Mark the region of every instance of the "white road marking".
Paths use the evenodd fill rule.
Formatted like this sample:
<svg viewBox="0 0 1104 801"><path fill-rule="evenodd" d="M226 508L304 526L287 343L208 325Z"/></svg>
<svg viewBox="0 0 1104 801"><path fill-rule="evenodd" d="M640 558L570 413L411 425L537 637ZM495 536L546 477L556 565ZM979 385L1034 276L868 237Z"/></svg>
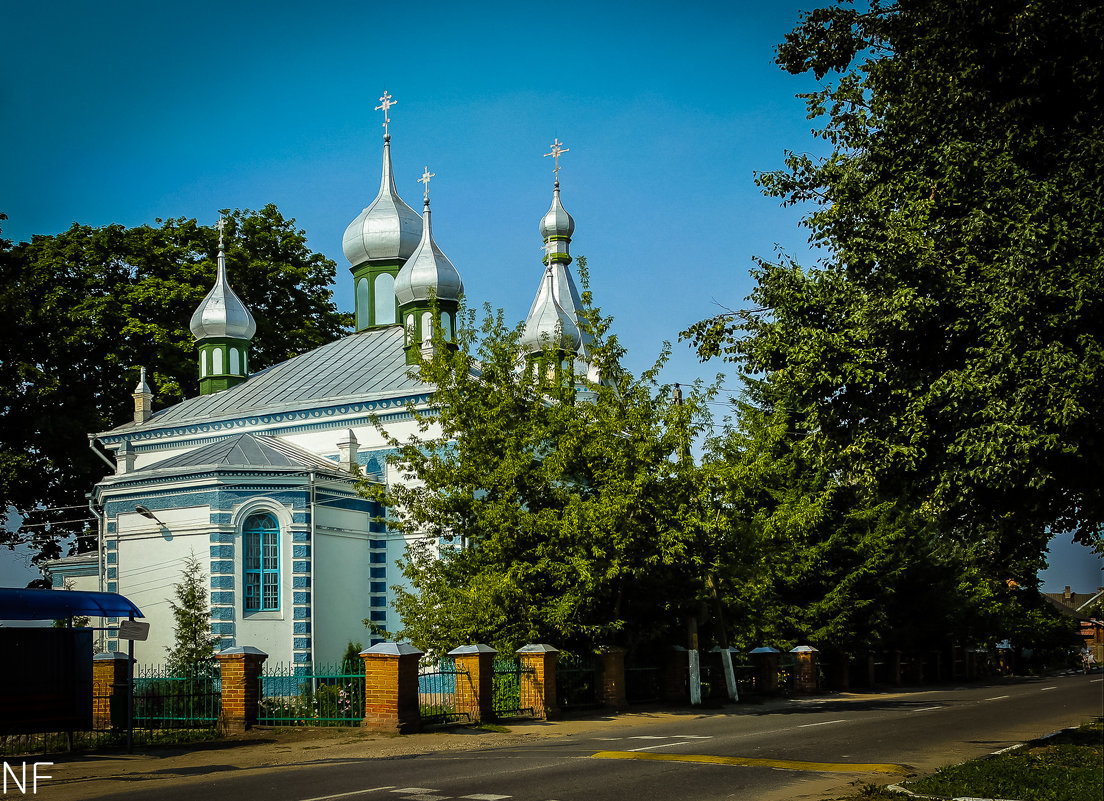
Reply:
<svg viewBox="0 0 1104 801"><path fill-rule="evenodd" d="M669 739L669 736L646 736L632 736L628 738L631 739L654 740L665 739Z"/></svg>
<svg viewBox="0 0 1104 801"><path fill-rule="evenodd" d="M386 790L390 790L395 786L391 785L372 788L324 796L307 799L303 799L303 801L327 801L333 799L341 798L368 793Z"/></svg>
<svg viewBox="0 0 1104 801"><path fill-rule="evenodd" d="M1090 680L1090 683L1095 683L1099 682L1104 681L1104 679L1099 678L1097 679Z"/></svg>
<svg viewBox="0 0 1104 801"><path fill-rule="evenodd" d="M1009 695L1004 695L985 699L982 701L992 701L1006 699L1012 697Z"/></svg>
<svg viewBox="0 0 1104 801"><path fill-rule="evenodd" d="M462 799L468 799L471 801L502 801L502 799L507 799L513 797L509 795L491 794L473 794L460 797Z"/></svg>
<svg viewBox="0 0 1104 801"><path fill-rule="evenodd" d="M621 737L604 737L600 738L591 738L597 741L617 741L625 738Z"/></svg>
<svg viewBox="0 0 1104 801"><path fill-rule="evenodd" d="M405 796L402 796L403 801L448 801L451 797L424 793Z"/></svg>
<svg viewBox="0 0 1104 801"><path fill-rule="evenodd" d="M847 722L841 718L840 720L836 720L813 723L803 724L796 727L800 728L818 726L826 725L843 722Z"/></svg>
<svg viewBox="0 0 1104 801"><path fill-rule="evenodd" d="M918 712L931 711L941 709L945 707L939 706L933 706L931 707L916 709L909 711L914 712Z"/></svg>
<svg viewBox="0 0 1104 801"><path fill-rule="evenodd" d="M671 736L680 739L712 739L714 736L706 735L673 735Z"/></svg>
<svg viewBox="0 0 1104 801"><path fill-rule="evenodd" d="M1040 688L1040 691L1046 691L1056 689L1056 686L1052 686L1048 687Z"/></svg>
<svg viewBox="0 0 1104 801"><path fill-rule="evenodd" d="M998 755L1002 754L1021 748L1023 744L1016 744L990 753L992 755Z"/></svg>
<svg viewBox="0 0 1104 801"><path fill-rule="evenodd" d="M391 792L394 793L418 794L433 793L437 791L429 788L411 787L404 788L392 789Z"/></svg>
<svg viewBox="0 0 1104 801"><path fill-rule="evenodd" d="M660 744L633 749L629 749L630 752L642 751L659 748L670 747L680 745L689 744L691 741L683 741L677 742Z"/></svg>

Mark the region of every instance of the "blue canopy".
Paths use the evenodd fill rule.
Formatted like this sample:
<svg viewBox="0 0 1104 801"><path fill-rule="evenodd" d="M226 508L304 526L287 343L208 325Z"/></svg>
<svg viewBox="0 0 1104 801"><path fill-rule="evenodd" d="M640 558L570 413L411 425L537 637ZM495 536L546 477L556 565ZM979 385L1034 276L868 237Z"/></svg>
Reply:
<svg viewBox="0 0 1104 801"><path fill-rule="evenodd" d="M40 620L70 618L74 616L145 617L128 598L116 593L85 591L13 588L0 588L0 620Z"/></svg>

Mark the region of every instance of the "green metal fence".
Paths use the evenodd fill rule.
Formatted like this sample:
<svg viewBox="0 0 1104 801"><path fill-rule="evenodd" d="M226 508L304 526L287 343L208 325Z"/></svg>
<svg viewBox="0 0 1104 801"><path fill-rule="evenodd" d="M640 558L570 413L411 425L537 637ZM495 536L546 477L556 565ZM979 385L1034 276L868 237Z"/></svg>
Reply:
<svg viewBox="0 0 1104 801"><path fill-rule="evenodd" d="M521 676L526 673L535 673L535 669L522 665L519 657L501 657L494 659L492 691L493 713L498 718L532 716L536 713L532 706L522 708L521 693Z"/></svg>
<svg viewBox="0 0 1104 801"><path fill-rule="evenodd" d="M596 708L600 705L598 691L599 675L593 655L574 655L561 653L557 665L557 698L562 709L568 711Z"/></svg>
<svg viewBox="0 0 1104 801"><path fill-rule="evenodd" d="M424 667L419 674L419 706L421 722L428 724L439 724L454 723L463 720L471 720L468 711L458 712L456 706L456 684L458 676L468 676L467 672L456 667L455 660L450 657L441 657L435 665Z"/></svg>
<svg viewBox="0 0 1104 801"><path fill-rule="evenodd" d="M364 673L349 665L335 664L303 665L276 663L265 665L260 680L261 687L258 716L258 723L262 725L285 726L359 726L364 717Z"/></svg>
<svg viewBox="0 0 1104 801"><path fill-rule="evenodd" d="M183 676L163 665L134 665L134 725L136 729L196 728L214 728L218 723L221 700L221 682L218 664L215 660L201 662Z"/></svg>

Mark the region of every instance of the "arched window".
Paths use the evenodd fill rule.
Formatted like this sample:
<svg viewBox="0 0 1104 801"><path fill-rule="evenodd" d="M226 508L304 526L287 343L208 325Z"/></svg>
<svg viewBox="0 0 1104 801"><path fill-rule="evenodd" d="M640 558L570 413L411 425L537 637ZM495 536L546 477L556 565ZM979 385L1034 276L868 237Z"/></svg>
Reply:
<svg viewBox="0 0 1104 801"><path fill-rule="evenodd" d="M390 325L396 323L395 306L394 276L388 273L380 273L375 280L375 326Z"/></svg>
<svg viewBox="0 0 1104 801"><path fill-rule="evenodd" d="M370 295L370 286L367 278L362 278L357 282L356 293L356 327L358 331L368 327L369 323Z"/></svg>
<svg viewBox="0 0 1104 801"><path fill-rule="evenodd" d="M246 612L279 610L279 528L275 517L267 512L249 516L245 521L243 527L245 607Z"/></svg>
<svg viewBox="0 0 1104 801"><path fill-rule="evenodd" d="M433 335L433 321L432 312L427 311L422 314L421 323L422 327L421 336L422 345L426 345L431 342Z"/></svg>
<svg viewBox="0 0 1104 801"><path fill-rule="evenodd" d="M445 312L440 312L440 321L443 341L451 342L453 338L452 331L451 318L449 314Z"/></svg>
<svg viewBox="0 0 1104 801"><path fill-rule="evenodd" d="M411 344L414 342L415 330L415 319L413 314L408 314L406 318L405 328L406 344Z"/></svg>
<svg viewBox="0 0 1104 801"><path fill-rule="evenodd" d="M241 375L239 352L238 348L232 347L230 350L230 359L229 357L230 368L229 372L233 375Z"/></svg>
<svg viewBox="0 0 1104 801"><path fill-rule="evenodd" d="M201 378L206 377L207 373L207 350L202 350L200 356L201 354L201 361L200 368L201 372L200 376Z"/></svg>
<svg viewBox="0 0 1104 801"><path fill-rule="evenodd" d="M220 375L224 373L223 364L224 366L224 356L222 346L213 349L213 362L212 373L215 375Z"/></svg>

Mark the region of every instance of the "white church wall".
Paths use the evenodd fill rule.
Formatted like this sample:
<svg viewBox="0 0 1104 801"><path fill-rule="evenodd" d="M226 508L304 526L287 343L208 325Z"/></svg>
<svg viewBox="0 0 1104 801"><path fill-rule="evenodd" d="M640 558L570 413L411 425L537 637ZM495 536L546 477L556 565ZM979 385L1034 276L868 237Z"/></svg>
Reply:
<svg viewBox="0 0 1104 801"><path fill-rule="evenodd" d="M376 535L368 533L369 519L368 513L324 507L319 509L314 548L314 577L312 599L315 662L338 663L345 651L349 641L360 642L366 647L369 643L369 634L363 623L372 610L369 573L372 566L370 543Z"/></svg>
<svg viewBox="0 0 1104 801"><path fill-rule="evenodd" d="M174 586L181 581L185 561L193 552L204 567L203 584L209 582L208 545L209 505L159 510L155 514L161 522L151 520L135 512L119 514L116 519L117 545L117 563L108 565L108 579L117 574L118 591L136 605L150 624L148 640L135 642L135 656L138 662L149 664L163 663L174 640L174 621L169 601L174 598Z"/></svg>
<svg viewBox="0 0 1104 801"><path fill-rule="evenodd" d="M268 655L267 664L287 664L293 662L294 588L294 539L292 515L286 506L263 497L254 497L243 503L235 504L232 513L234 524L234 561L233 584L235 645L256 647ZM275 516L279 525L278 548L279 582L279 600L277 610L245 611L245 576L242 525L251 514L267 512Z"/></svg>

